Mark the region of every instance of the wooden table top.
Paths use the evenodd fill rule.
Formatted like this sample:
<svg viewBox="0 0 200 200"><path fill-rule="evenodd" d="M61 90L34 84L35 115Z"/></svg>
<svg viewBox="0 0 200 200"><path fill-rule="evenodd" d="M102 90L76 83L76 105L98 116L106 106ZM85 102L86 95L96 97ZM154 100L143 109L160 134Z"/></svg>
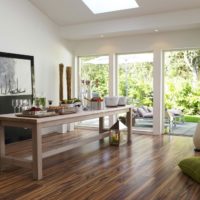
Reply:
<svg viewBox="0 0 200 200"><path fill-rule="evenodd" d="M80 118L80 117L84 119L84 118L88 118L90 115L90 119L91 118L99 117L100 114L103 118L103 116L115 114L115 112L117 113L126 111L127 112L129 108L133 107L129 105L127 106L125 106L111 107L100 110L96 110L80 111L76 113L62 115L52 116L40 118L23 117L19 117L14 114L15 113L9 114L1 114L0 117L0 122L3 121L22 122L30 123L34 124L38 124L48 122L61 120L68 119L73 119Z"/></svg>

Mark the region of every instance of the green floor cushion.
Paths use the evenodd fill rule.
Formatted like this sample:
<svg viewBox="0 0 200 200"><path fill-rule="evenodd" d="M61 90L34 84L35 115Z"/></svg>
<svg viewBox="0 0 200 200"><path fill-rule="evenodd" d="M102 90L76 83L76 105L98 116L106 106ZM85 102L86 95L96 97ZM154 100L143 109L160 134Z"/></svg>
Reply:
<svg viewBox="0 0 200 200"><path fill-rule="evenodd" d="M200 157L189 157L191 158L187 158L183 160L178 164L179 166L183 172L183 173L187 175L197 182L200 183Z"/></svg>

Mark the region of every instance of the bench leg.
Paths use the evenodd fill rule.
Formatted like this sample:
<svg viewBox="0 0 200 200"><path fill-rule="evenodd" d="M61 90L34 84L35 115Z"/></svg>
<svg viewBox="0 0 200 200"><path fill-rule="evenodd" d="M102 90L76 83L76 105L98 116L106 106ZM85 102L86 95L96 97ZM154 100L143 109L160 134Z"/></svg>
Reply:
<svg viewBox="0 0 200 200"><path fill-rule="evenodd" d="M132 107L131 109L130 107L129 112L128 111L126 116L127 128L127 143L130 144L132 143L131 139L132 129Z"/></svg>
<svg viewBox="0 0 200 200"><path fill-rule="evenodd" d="M100 134L104 132L104 117L99 117L99 134ZM104 140L105 139L101 139L100 142L103 142Z"/></svg>
<svg viewBox="0 0 200 200"><path fill-rule="evenodd" d="M6 156L5 155L5 131L4 127L0 127L0 170L4 170L3 169L2 157Z"/></svg>

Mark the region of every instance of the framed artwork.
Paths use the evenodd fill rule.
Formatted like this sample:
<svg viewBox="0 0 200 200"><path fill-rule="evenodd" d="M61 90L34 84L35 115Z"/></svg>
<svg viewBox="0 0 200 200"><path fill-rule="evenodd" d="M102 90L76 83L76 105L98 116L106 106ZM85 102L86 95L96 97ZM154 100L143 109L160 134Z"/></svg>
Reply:
<svg viewBox="0 0 200 200"><path fill-rule="evenodd" d="M33 95L34 77L34 57L32 56L15 54L0 52L0 96L24 95Z"/></svg>
<svg viewBox="0 0 200 200"><path fill-rule="evenodd" d="M32 56L16 54L0 52L0 113L3 114L7 113L11 113L13 112L12 105L12 99L23 99L27 98L32 100L35 92L34 85L34 57Z"/></svg>
<svg viewBox="0 0 200 200"><path fill-rule="evenodd" d="M17 54L10 53L0 52L0 114L3 114L12 113L16 110L13 108L13 102L16 100L24 101L22 100L29 100L31 103L35 94L34 79L34 58L33 56ZM8 128L6 135L6 139L9 140L5 143L9 143L14 141L19 140L22 138L27 137L27 135L22 136L24 131L22 130L18 130L19 134L13 134L13 135L10 133L12 129L13 128ZM9 133L13 137L11 138L9 137ZM16 127L15 130L17 131ZM16 137L18 138L13 138Z"/></svg>

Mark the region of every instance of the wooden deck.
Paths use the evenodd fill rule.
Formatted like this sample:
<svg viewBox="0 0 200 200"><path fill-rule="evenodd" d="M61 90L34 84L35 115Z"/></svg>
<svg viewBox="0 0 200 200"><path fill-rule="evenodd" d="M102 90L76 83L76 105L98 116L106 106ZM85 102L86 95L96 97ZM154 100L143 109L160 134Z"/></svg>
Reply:
<svg viewBox="0 0 200 200"><path fill-rule="evenodd" d="M45 159L43 167L44 171L44 179L39 181L32 181L32 173L30 169L15 167L6 168L0 175L0 199L5 200L12 200L16 199L25 200L40 200L38 199L56 200L61 199L66 200L89 199L96 200L100 199L119 200L127 199L134 200L155 200L160 199L179 200L177 199L191 200L200 199L200 185L194 182L186 176L182 174L177 164L183 158L194 155L192 138L176 136L158 136L136 135L132 134L132 144L119 147L109 147L107 138L102 145L98 142L91 143L50 158ZM89 130L80 130L67 134L51 134L43 137L43 150L47 150L53 147L60 146L89 137L93 131ZM31 140L7 145L6 150L9 155L21 157L31 155Z"/></svg>

